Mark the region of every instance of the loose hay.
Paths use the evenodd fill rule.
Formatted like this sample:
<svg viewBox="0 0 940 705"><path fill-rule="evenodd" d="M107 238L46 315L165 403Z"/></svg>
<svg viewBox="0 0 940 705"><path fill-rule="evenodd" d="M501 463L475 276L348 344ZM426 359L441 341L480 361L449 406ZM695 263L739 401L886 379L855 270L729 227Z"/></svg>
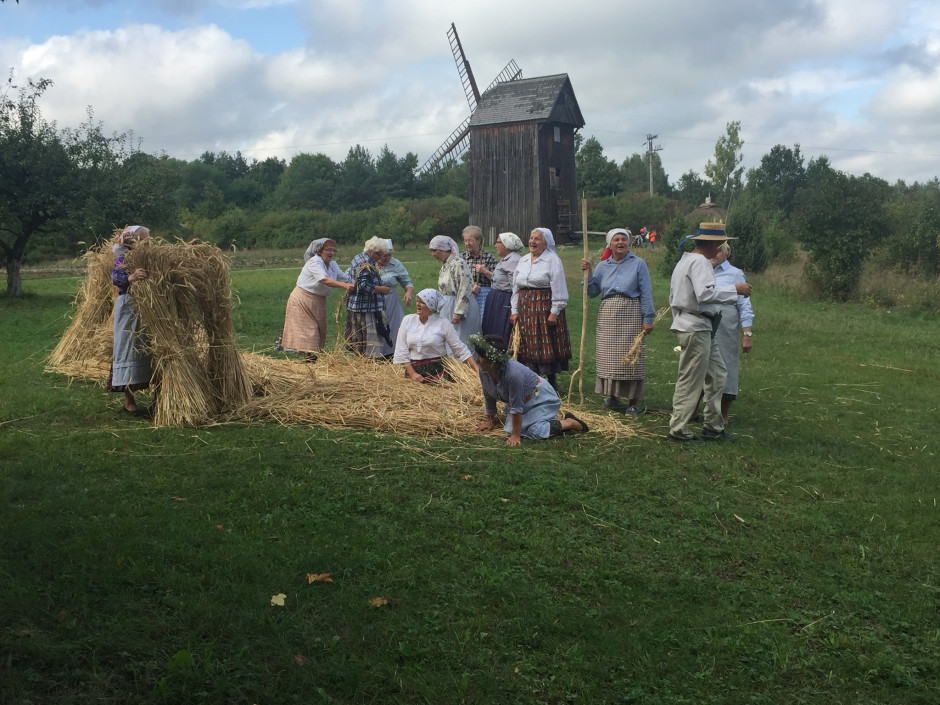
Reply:
<svg viewBox="0 0 940 705"><path fill-rule="evenodd" d="M280 423L378 431L419 436L479 436L474 427L483 420L483 394L476 372L453 360L444 361L454 381L437 384L418 384L404 377L399 366L335 350L322 352L315 364L236 350L232 320L228 263L221 251L211 245L143 241L125 256L127 268L145 267L151 276L134 284L130 290L159 385L154 417L154 426L193 426L221 420L266 420ZM72 377L104 383L110 370L113 337L111 319L115 290L109 277L114 261L109 242L87 253L88 273L76 300L73 321L49 359L48 369ZM638 431L606 414L597 414L580 407L572 407L577 416L608 438L636 436ZM491 435L503 437L499 429Z"/></svg>

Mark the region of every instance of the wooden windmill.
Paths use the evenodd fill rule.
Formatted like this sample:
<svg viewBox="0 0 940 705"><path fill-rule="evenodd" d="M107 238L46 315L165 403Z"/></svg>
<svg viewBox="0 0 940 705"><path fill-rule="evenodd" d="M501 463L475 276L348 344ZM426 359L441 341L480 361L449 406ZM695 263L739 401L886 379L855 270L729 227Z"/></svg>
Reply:
<svg viewBox="0 0 940 705"><path fill-rule="evenodd" d="M549 227L556 235L556 242L569 240L576 217L575 131L585 125L567 74L525 79L513 60L480 95L453 24L448 34L460 76L466 92L471 113L422 167L421 172L429 172L470 150L469 223L482 227L487 243L493 244L499 231L514 231L524 239L534 227Z"/></svg>

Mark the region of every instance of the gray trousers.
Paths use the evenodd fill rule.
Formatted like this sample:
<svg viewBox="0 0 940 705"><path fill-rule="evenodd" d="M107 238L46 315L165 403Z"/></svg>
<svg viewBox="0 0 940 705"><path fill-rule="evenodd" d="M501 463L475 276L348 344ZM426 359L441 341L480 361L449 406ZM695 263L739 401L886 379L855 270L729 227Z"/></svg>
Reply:
<svg viewBox="0 0 940 705"><path fill-rule="evenodd" d="M676 332L681 351L673 401L669 433L674 436L690 438L694 435L688 425L695 412L700 396L704 392L704 426L716 431L725 429L720 409L720 404L727 373L717 342L708 331L695 332Z"/></svg>

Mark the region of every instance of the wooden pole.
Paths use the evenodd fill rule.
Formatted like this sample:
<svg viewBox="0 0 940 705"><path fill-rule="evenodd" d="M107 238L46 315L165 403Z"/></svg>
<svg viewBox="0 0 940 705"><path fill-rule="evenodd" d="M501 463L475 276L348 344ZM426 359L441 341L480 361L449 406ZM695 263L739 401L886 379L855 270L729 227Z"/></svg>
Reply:
<svg viewBox="0 0 940 705"><path fill-rule="evenodd" d="M588 283L589 273L585 270L582 274L582 325L578 368L571 376L568 395L568 403L570 403L575 377L578 377L580 404L584 403L583 388L583 377L584 355L588 316ZM582 218L582 232L583 254L584 259L588 259L589 253L587 221L587 201L583 198L581 202Z"/></svg>

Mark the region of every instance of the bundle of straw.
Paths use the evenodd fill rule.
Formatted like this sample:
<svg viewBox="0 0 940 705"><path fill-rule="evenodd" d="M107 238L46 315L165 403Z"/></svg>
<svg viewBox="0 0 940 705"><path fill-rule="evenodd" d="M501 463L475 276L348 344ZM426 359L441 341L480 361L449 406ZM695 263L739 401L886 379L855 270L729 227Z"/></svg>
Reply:
<svg viewBox="0 0 940 705"><path fill-rule="evenodd" d="M75 311L71 323L47 361L47 369L74 378L84 378L104 383L109 375L113 341L112 324L113 304L116 294L110 275L115 260L109 242L85 253L86 267L86 277L73 303Z"/></svg>
<svg viewBox="0 0 940 705"><path fill-rule="evenodd" d="M203 424L219 413L241 406L250 396L251 391L236 348L232 322L228 263L219 249L205 243L193 244L179 243L171 245L145 239L125 255L125 266L130 272L139 267L147 270L150 275L130 288L131 299L140 316L140 331L153 360L154 376L160 380L160 392L157 396L154 420L157 425L178 427Z"/></svg>
<svg viewBox="0 0 940 705"><path fill-rule="evenodd" d="M642 346L642 342L647 332L641 331L634 341L631 347L622 359L622 363L633 366L639 361L640 353ZM654 320L654 325L659 322L669 309L667 306L658 311Z"/></svg>

